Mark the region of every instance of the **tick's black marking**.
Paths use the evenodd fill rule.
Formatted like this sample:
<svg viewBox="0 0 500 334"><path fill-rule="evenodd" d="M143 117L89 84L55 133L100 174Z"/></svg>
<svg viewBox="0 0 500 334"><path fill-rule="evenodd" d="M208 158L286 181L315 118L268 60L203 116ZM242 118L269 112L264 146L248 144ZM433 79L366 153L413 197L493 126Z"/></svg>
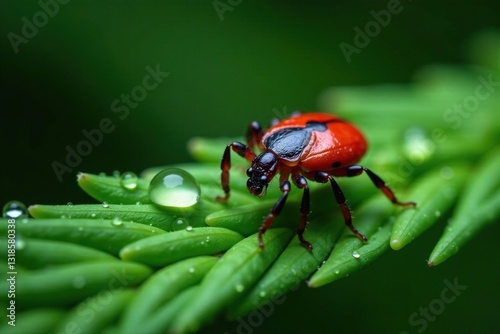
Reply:
<svg viewBox="0 0 500 334"><path fill-rule="evenodd" d="M337 168L341 166L341 162L339 161L337 161L333 163L332 166L333 168Z"/></svg>
<svg viewBox="0 0 500 334"><path fill-rule="evenodd" d="M327 127L325 122L310 121L306 123L306 127L307 129L311 129L316 131L323 132L327 130Z"/></svg>
<svg viewBox="0 0 500 334"><path fill-rule="evenodd" d="M299 159L305 147L310 139L312 131L306 128L289 128L277 131L266 138L264 144L266 148L271 150L281 158L291 161L295 161Z"/></svg>

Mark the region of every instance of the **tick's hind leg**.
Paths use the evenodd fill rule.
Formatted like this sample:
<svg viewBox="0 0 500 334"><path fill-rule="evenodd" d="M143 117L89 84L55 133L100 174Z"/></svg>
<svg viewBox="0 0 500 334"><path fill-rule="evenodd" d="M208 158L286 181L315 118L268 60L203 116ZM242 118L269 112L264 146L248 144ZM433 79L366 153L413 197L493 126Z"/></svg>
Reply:
<svg viewBox="0 0 500 334"><path fill-rule="evenodd" d="M400 202L396 197L393 192L385 183L380 177L367 168L359 165L354 165L346 168L346 176L350 177L354 176L359 175L364 171L369 177L375 186L380 189L391 202L397 205L408 207L415 207L417 203L413 202Z"/></svg>
<svg viewBox="0 0 500 334"><path fill-rule="evenodd" d="M310 210L310 196L308 184L306 179L302 176L298 176L298 177L294 179L294 183L300 188L303 189L303 195L301 204L300 209L300 220L299 225L297 231L297 235L300 242L305 248L311 251L313 247L309 242L304 239L303 235L308 222L307 223L308 214Z"/></svg>
<svg viewBox="0 0 500 334"><path fill-rule="evenodd" d="M346 226L352 231L354 235L364 242L367 242L367 238L354 227L352 223L352 218L350 210L347 204L346 205L346 200L344 195L340 187L333 177L328 174L324 172L316 172L314 176L315 181L323 183L330 181L335 198L340 208L343 215Z"/></svg>

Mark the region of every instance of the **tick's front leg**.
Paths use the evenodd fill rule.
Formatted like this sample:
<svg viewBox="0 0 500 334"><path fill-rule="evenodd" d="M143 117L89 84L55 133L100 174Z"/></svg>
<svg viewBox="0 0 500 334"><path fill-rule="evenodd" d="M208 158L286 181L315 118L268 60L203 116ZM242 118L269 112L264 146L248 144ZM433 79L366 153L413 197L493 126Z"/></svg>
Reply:
<svg viewBox="0 0 500 334"><path fill-rule="evenodd" d="M222 188L224 192L224 196L216 196L216 201L224 202L228 200L230 195L229 180L229 171L231 166L230 153L231 149L239 155L249 161L253 161L255 154L252 150L242 143L238 142L233 142L226 146L222 159L221 164L221 180Z"/></svg>

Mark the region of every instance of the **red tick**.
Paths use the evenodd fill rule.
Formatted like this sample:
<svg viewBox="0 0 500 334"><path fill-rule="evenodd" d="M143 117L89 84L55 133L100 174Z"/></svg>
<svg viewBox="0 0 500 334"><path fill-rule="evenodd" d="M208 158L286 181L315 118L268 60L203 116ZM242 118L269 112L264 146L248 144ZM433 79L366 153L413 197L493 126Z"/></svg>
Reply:
<svg viewBox="0 0 500 334"><path fill-rule="evenodd" d="M352 177L365 172L377 188L379 188L392 203L403 206L415 206L415 202L399 202L394 194L381 178L367 168L356 164L363 156L367 149L367 143L363 134L353 125L334 115L316 112L304 114L294 113L290 118L273 122L265 134L258 122L249 123L247 137L247 146L240 142L231 142L225 149L221 164L221 179L224 196L218 196L216 200L224 202L228 200L230 195L229 183L230 149L252 163L247 172L247 187L252 194L260 197L264 196L269 182L279 173L279 186L282 194L260 227L258 237L260 249L264 247L262 236L280 213L291 189L290 176L294 184L304 191L300 208L300 221L297 230L298 239L305 248L312 251L312 245L303 237L310 208L310 194L307 180L323 183L330 182L336 201L340 207L346 225L361 241L366 242L367 238L353 226L351 214L342 191L334 178L343 176ZM261 152L257 155L254 150L257 145Z"/></svg>

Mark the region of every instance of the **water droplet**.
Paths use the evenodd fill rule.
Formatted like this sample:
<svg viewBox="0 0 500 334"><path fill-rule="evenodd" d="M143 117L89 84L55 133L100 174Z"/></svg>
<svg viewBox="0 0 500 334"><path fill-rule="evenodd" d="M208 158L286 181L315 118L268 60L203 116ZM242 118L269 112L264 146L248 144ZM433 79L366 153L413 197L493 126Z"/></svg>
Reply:
<svg viewBox="0 0 500 334"><path fill-rule="evenodd" d="M244 291L244 285L240 284L238 284L235 288L237 292L241 292L240 293Z"/></svg>
<svg viewBox="0 0 500 334"><path fill-rule="evenodd" d="M68 202L67 205L68 206L73 206L73 203L72 202Z"/></svg>
<svg viewBox="0 0 500 334"><path fill-rule="evenodd" d="M193 227L191 226L187 226L186 229L186 231L190 232L193 231Z"/></svg>
<svg viewBox="0 0 500 334"><path fill-rule="evenodd" d="M259 294L260 297L265 297L266 296L266 292L265 291L261 291Z"/></svg>
<svg viewBox="0 0 500 334"><path fill-rule="evenodd" d="M138 201L134 204L138 205L142 205L143 204L139 201Z"/></svg>
<svg viewBox="0 0 500 334"><path fill-rule="evenodd" d="M195 268L191 267L188 269L189 274L190 273L195 273Z"/></svg>
<svg viewBox="0 0 500 334"><path fill-rule="evenodd" d="M26 216L27 216L27 209L25 205L22 202L18 201L10 201L4 205L2 213L4 218L13 219L22 218Z"/></svg>
<svg viewBox="0 0 500 334"><path fill-rule="evenodd" d="M440 217L441 215L441 213L438 209L436 212L435 210L435 215L436 217Z"/></svg>
<svg viewBox="0 0 500 334"><path fill-rule="evenodd" d="M100 172L98 175L102 177L105 177L106 175L106 173L104 172Z"/></svg>
<svg viewBox="0 0 500 334"><path fill-rule="evenodd" d="M111 223L114 226L121 226L123 225L123 221L118 217L114 217Z"/></svg>
<svg viewBox="0 0 500 334"><path fill-rule="evenodd" d="M81 276L75 276L73 280L73 287L77 289L81 289L86 286L86 281L85 277Z"/></svg>
<svg viewBox="0 0 500 334"><path fill-rule="evenodd" d="M96 216L95 212L94 214L93 212L91 215L91 218L95 218Z"/></svg>
<svg viewBox="0 0 500 334"><path fill-rule="evenodd" d="M356 251L355 250L352 254L353 257L357 259L358 259L362 256L361 255L359 252Z"/></svg>
<svg viewBox="0 0 500 334"><path fill-rule="evenodd" d="M336 270L335 273L337 275L341 272L338 270Z"/></svg>
<svg viewBox="0 0 500 334"><path fill-rule="evenodd" d="M26 242L22 236L20 235L16 235L15 242L15 246L16 250L24 250L22 249L26 248Z"/></svg>
<svg viewBox="0 0 500 334"><path fill-rule="evenodd" d="M198 202L200 197L200 187L192 175L182 169L174 168L168 168L157 174L152 180L149 186L149 196L151 201L159 206L184 208L192 206Z"/></svg>
<svg viewBox="0 0 500 334"><path fill-rule="evenodd" d="M27 218L23 218L21 222L24 224L27 224L29 221L29 219Z"/></svg>
<svg viewBox="0 0 500 334"><path fill-rule="evenodd" d="M124 173L120 176L120 182L121 186L128 190L132 190L136 189L138 181L138 176L134 173L129 171Z"/></svg>
<svg viewBox="0 0 500 334"><path fill-rule="evenodd" d="M121 174L118 170L114 170L112 173L113 176L118 178L119 176L120 178L120 174Z"/></svg>
<svg viewBox="0 0 500 334"><path fill-rule="evenodd" d="M83 231L84 229L81 225L79 228L78 226L78 231Z"/></svg>
<svg viewBox="0 0 500 334"><path fill-rule="evenodd" d="M103 202L102 205L103 208L109 208L109 204L107 202Z"/></svg>
<svg viewBox="0 0 500 334"><path fill-rule="evenodd" d="M429 159L434 152L435 146L431 140L428 137L425 130L419 127L411 127L406 130L405 135L405 142L404 149L411 163L415 165L419 165L425 161Z"/></svg>

